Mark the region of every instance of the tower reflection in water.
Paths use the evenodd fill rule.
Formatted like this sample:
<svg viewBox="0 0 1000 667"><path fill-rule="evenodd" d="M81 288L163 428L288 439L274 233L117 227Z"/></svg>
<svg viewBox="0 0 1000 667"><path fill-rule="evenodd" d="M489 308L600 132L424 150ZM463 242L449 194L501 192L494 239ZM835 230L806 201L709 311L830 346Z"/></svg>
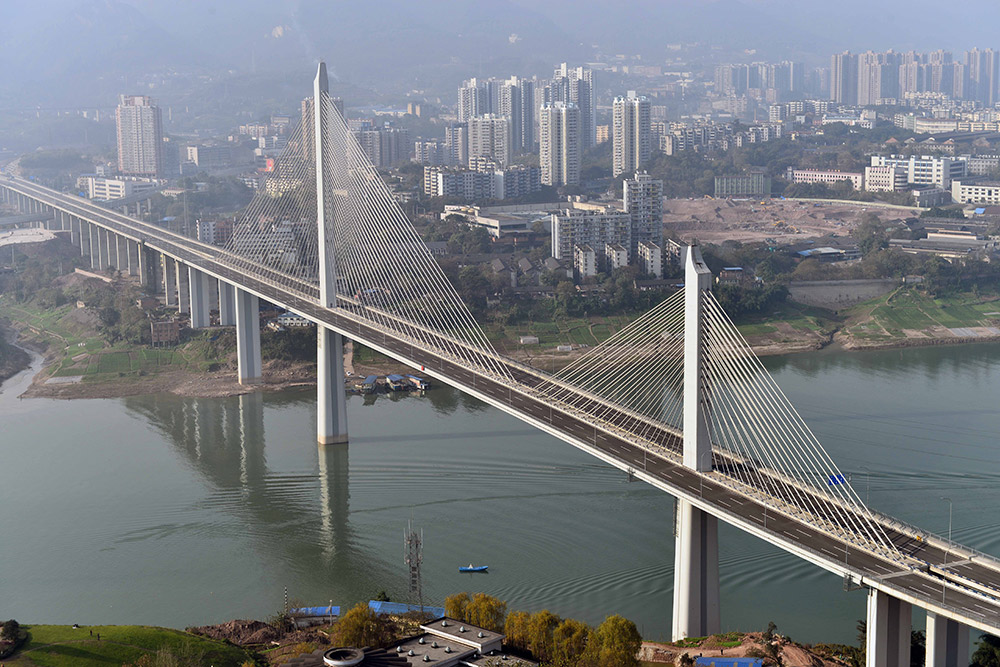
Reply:
<svg viewBox="0 0 1000 667"><path fill-rule="evenodd" d="M126 406L163 434L183 462L203 480L209 493L198 501L198 510L210 513L222 511L230 517L229 526L253 540L255 555L263 555L274 580L263 585L273 591L287 585L294 596L310 600L361 600L380 590L406 590L401 565L392 560L386 561L375 554L385 552L350 524L349 444L317 445L309 427L316 420L307 418L316 403L311 391L263 395L258 393L226 398L194 398L160 395L126 399Z"/></svg>

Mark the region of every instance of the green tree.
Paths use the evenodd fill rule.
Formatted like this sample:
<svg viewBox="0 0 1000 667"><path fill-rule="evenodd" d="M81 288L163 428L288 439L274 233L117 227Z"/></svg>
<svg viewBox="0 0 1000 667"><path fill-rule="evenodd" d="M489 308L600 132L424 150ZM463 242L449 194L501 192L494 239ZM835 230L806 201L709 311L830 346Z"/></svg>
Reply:
<svg viewBox="0 0 1000 667"><path fill-rule="evenodd" d="M0 631L0 637L9 641L16 641L19 635L20 627L18 621L11 619L3 623L2 628Z"/></svg>
<svg viewBox="0 0 1000 667"><path fill-rule="evenodd" d="M470 595L466 592L462 592L447 597L445 600L445 615L452 618L462 621L466 621L466 610L471 600Z"/></svg>
<svg viewBox="0 0 1000 667"><path fill-rule="evenodd" d="M507 611L507 606L505 602L484 593L476 593L466 607L464 621L473 625L487 629L494 632L503 632Z"/></svg>
<svg viewBox="0 0 1000 667"><path fill-rule="evenodd" d="M588 639L591 633L590 627L583 623L574 619L565 619L553 630L553 663L562 667L572 667L576 665L586 649Z"/></svg>
<svg viewBox="0 0 1000 667"><path fill-rule="evenodd" d="M361 602L344 614L335 624L334 629L339 644L343 646L366 647L380 647L392 640L392 631L390 622L377 614L369 607L367 603Z"/></svg>
<svg viewBox="0 0 1000 667"><path fill-rule="evenodd" d="M978 641L976 650L971 657L971 665L974 667L1000 667L1000 637L983 633Z"/></svg>
<svg viewBox="0 0 1000 667"><path fill-rule="evenodd" d="M514 647L525 651L529 650L530 638L530 624L531 616L527 612L521 611L516 611L508 614L504 626L504 632L507 643Z"/></svg>
<svg viewBox="0 0 1000 667"><path fill-rule="evenodd" d="M550 661L553 656L553 641L554 631L561 621L559 617L547 610L542 610L532 615L528 626L529 649L534 657L543 662Z"/></svg>
<svg viewBox="0 0 1000 667"><path fill-rule="evenodd" d="M614 665L618 667L638 667L639 663L637 655L642 643L641 637L634 623L618 615L613 615L606 618L604 622L598 627L589 640L586 650L580 661L581 665L587 667L603 667L607 665Z"/></svg>

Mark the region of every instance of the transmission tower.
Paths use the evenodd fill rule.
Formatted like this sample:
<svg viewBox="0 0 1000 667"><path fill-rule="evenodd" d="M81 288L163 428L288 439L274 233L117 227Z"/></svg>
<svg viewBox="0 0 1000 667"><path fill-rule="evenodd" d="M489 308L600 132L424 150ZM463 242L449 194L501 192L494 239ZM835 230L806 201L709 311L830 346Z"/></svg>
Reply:
<svg viewBox="0 0 1000 667"><path fill-rule="evenodd" d="M404 534L404 560L409 569L409 591L412 601L414 597L423 612L422 597L421 573L423 530L418 533L412 528L412 522L408 522L407 529Z"/></svg>

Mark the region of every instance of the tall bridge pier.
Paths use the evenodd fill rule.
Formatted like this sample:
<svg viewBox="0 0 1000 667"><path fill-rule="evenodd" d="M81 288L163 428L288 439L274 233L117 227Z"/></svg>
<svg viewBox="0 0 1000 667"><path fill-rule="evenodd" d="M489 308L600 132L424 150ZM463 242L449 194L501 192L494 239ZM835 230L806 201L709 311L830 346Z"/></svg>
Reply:
<svg viewBox="0 0 1000 667"><path fill-rule="evenodd" d="M718 551L718 519L679 497L676 501L674 585L672 639L676 641L689 637L699 637L721 632ZM712 471L712 450L707 421L701 357L703 336L702 331L701 304L703 293L711 287L712 274L705 264L697 246L689 246L684 259L685 269L683 415L683 465L698 472Z"/></svg>
<svg viewBox="0 0 1000 667"><path fill-rule="evenodd" d="M328 151L327 124L324 110L330 106L328 80L325 63L320 62L314 82L313 114L315 166L316 181L319 283L321 304L328 309L337 308L336 285L336 259L327 217L330 175L326 163ZM345 443L348 439L346 405L344 386L343 335L317 323L317 440L319 444Z"/></svg>

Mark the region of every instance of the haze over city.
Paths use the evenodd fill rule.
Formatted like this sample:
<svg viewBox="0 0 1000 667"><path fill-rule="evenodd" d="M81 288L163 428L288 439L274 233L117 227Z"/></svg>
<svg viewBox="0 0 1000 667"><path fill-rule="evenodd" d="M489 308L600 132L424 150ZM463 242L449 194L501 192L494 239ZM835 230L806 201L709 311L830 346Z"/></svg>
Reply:
<svg viewBox="0 0 1000 667"><path fill-rule="evenodd" d="M0 577L0 665L222 666L673 667L984 667L1000 664L1000 411L1000 12L998 2L723 0L572 1L42 0L4 3L0 18Z"/></svg>

